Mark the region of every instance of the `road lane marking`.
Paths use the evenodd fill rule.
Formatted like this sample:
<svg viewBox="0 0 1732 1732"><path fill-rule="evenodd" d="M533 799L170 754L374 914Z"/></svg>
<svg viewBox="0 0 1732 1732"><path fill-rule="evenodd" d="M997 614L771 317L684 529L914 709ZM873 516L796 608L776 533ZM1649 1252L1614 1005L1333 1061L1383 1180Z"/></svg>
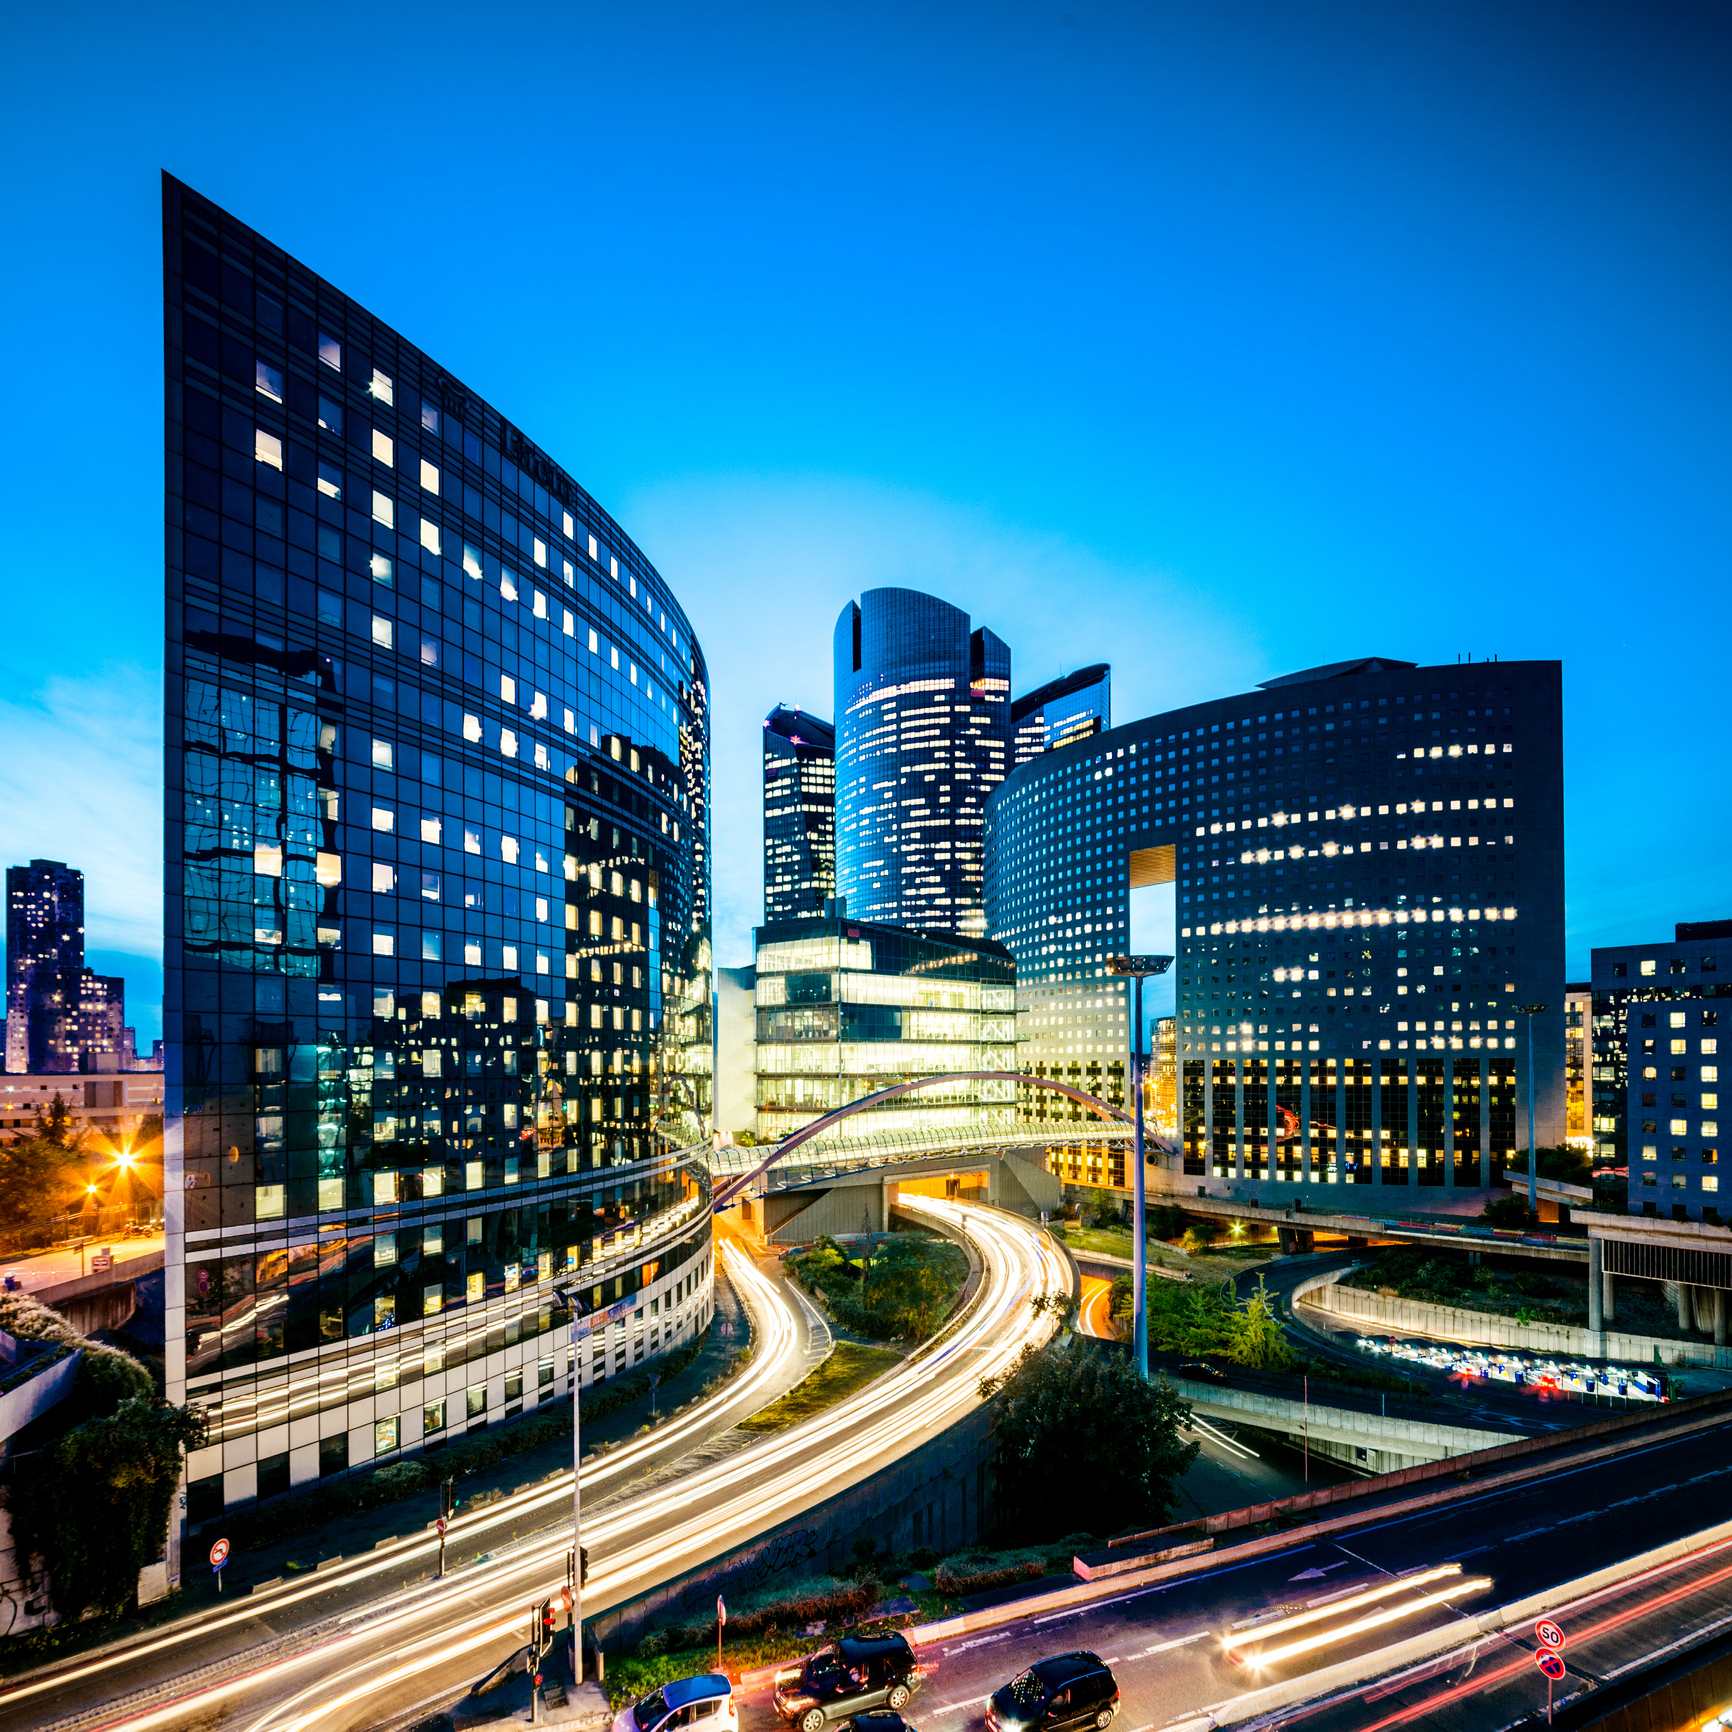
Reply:
<svg viewBox="0 0 1732 1732"><path fill-rule="evenodd" d="M944 1648L940 1651L946 1657L962 1653L974 1648L1010 1639L1011 1631L1006 1631L998 1634L980 1637L954 1646Z"/></svg>
<svg viewBox="0 0 1732 1732"><path fill-rule="evenodd" d="M978 1697L934 1708L930 1712L933 1716L947 1714L971 1707L977 1706L990 1700L990 1695L983 1695Z"/></svg>
<svg viewBox="0 0 1732 1732"><path fill-rule="evenodd" d="M1139 1660L1182 1647L1211 1636L1212 1631L1205 1629L1186 1636L1170 1640L1156 1645L1129 1657L1132 1660Z"/></svg>

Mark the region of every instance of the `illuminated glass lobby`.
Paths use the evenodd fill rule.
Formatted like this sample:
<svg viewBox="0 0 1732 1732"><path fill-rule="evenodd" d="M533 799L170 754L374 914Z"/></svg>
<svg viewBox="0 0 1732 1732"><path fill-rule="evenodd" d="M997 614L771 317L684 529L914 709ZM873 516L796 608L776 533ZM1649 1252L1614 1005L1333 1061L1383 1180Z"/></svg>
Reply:
<svg viewBox="0 0 1732 1732"><path fill-rule="evenodd" d="M1175 968L1183 1138L1172 1182L1189 1192L1285 1197L1322 1183L1480 1190L1525 1141L1526 1026L1518 1005L1549 1003L1534 1030L1539 1143L1558 1141L1563 1127L1563 940L1561 668L1551 661L1430 667L1370 658L1291 675L1246 694L1151 717L1019 766L988 806L987 929L1018 961L1020 1068L1125 1101L1129 994L1105 973L1105 958L1130 949L1130 890L1170 884L1178 936ZM1032 1092L1024 1116L1072 1121L1072 1109ZM1122 1158L1101 1156L1096 1182L1125 1184Z"/></svg>
<svg viewBox="0 0 1732 1732"><path fill-rule="evenodd" d="M708 1000L708 694L703 656L669 588L612 519L522 431L369 312L190 189L166 179L166 963L169 1396L206 1410L210 1440L189 1457L188 1520L443 1441L570 1393L572 1369L551 1286L568 1274L613 1315L582 1350L582 1380L603 1379L689 1339L709 1315L711 1265L705 1170L670 1153L695 1141L709 1079L680 1041Z"/></svg>

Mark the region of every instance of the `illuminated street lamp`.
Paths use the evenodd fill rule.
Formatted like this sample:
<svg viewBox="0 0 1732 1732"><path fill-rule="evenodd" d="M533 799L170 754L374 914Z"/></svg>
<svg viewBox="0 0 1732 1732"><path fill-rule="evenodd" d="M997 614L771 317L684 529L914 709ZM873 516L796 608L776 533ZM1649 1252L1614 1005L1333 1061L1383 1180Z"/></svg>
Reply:
<svg viewBox="0 0 1732 1732"><path fill-rule="evenodd" d="M1134 978L1133 1057L1134 1137L1133 1156L1133 1211L1135 1228L1133 1242L1133 1276L1134 1355L1139 1376L1146 1381L1148 1374L1148 1326L1146 1302L1146 1248L1144 1146L1144 1087L1142 1053L1142 993L1144 977L1163 974L1172 966L1173 956L1137 955L1107 958L1108 973Z"/></svg>
<svg viewBox="0 0 1732 1732"><path fill-rule="evenodd" d="M1535 1119L1533 1033L1534 1019L1549 1008L1546 1003L1516 1006L1519 1013L1527 1019L1528 1078L1527 1097L1528 1119L1528 1204L1530 1213L1537 1218L1537 1153L1535 1145Z"/></svg>

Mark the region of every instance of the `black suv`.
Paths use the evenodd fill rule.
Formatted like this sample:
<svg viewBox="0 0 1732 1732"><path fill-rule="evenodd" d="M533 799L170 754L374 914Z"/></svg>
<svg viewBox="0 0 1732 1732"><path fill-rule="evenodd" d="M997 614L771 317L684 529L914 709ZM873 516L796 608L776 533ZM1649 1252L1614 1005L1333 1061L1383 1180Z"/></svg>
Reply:
<svg viewBox="0 0 1732 1732"><path fill-rule="evenodd" d="M984 1717L987 1732L1077 1732L1089 1727L1105 1732L1119 1711L1120 1691L1110 1670L1093 1652L1077 1651L1042 1660L992 1695Z"/></svg>
<svg viewBox="0 0 1732 1732"><path fill-rule="evenodd" d="M900 1711L920 1684L920 1670L910 1646L901 1634L869 1639L845 1637L813 1654L800 1666L776 1674L773 1702L778 1715L804 1732L819 1732L827 1725L879 1707Z"/></svg>

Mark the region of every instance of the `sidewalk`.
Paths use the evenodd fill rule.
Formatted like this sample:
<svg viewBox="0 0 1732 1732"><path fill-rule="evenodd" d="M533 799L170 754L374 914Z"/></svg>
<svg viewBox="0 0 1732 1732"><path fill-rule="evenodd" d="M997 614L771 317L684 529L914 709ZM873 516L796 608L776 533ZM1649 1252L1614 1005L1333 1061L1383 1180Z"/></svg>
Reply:
<svg viewBox="0 0 1732 1732"><path fill-rule="evenodd" d="M18 1282L13 1291L36 1293L91 1275L91 1258L107 1248L113 1255L113 1277L117 1281L127 1278L126 1264L148 1257L162 1258L166 1245L162 1234L146 1238L92 1238L81 1246L61 1247L0 1260L0 1290L9 1276Z"/></svg>

